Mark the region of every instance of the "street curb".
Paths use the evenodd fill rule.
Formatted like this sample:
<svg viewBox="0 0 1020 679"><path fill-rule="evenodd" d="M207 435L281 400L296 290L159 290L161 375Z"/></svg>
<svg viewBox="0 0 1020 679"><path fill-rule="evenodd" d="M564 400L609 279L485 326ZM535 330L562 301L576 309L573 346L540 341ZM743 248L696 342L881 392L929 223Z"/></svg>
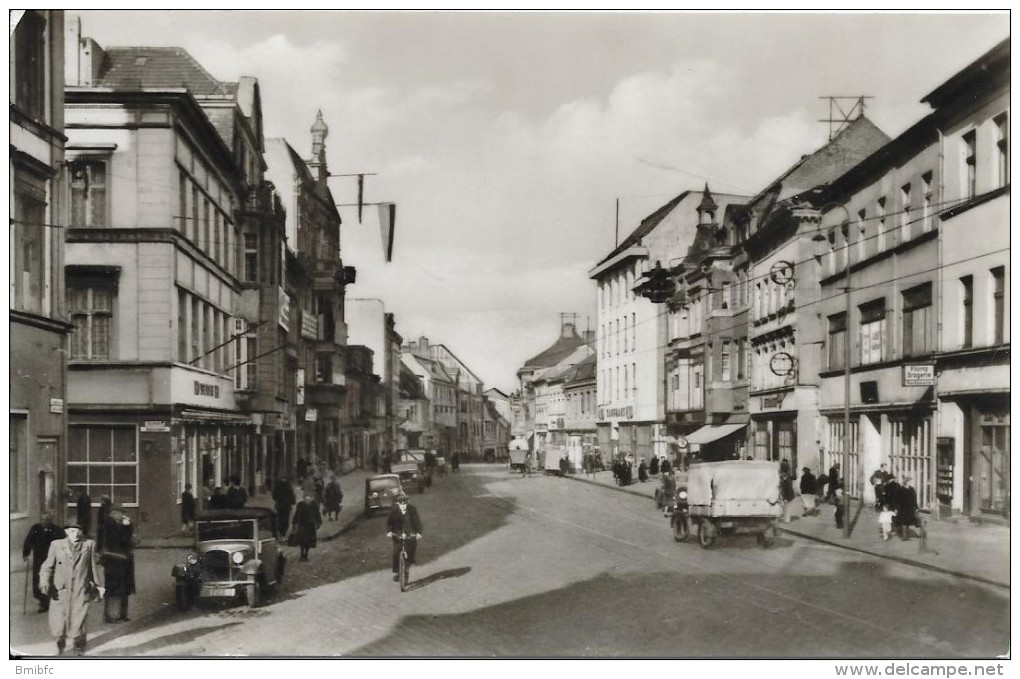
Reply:
<svg viewBox="0 0 1020 679"><path fill-rule="evenodd" d="M988 578L905 558L899 556L882 553L811 535L780 526L780 531L806 539L852 551L894 561L899 563L974 581L1009 590L1011 589L1009 584L996 581Z"/></svg>
<svg viewBox="0 0 1020 679"><path fill-rule="evenodd" d="M815 536L780 526L779 531L817 542L897 562L906 565L913 566L958 577L1009 590L1011 585L987 578L902 557L878 552ZM582 482L616 491L647 498L648 496L643 493L624 487L603 484L596 481L579 476L567 476L568 479Z"/></svg>

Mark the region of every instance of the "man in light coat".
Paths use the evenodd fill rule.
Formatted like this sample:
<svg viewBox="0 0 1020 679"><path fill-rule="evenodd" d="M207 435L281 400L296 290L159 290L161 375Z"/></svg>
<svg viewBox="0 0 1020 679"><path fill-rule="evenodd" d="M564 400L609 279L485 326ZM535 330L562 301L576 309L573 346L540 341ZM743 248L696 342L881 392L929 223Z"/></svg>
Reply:
<svg viewBox="0 0 1020 679"><path fill-rule="evenodd" d="M75 521L65 526L66 538L52 541L48 554L39 571L39 582L51 601L48 620L51 632L56 638L58 654L64 654L67 637L72 636L74 655L84 655L87 641L87 617L89 603L102 597L105 592L105 581L103 572L99 566L95 542L84 538L83 528Z"/></svg>

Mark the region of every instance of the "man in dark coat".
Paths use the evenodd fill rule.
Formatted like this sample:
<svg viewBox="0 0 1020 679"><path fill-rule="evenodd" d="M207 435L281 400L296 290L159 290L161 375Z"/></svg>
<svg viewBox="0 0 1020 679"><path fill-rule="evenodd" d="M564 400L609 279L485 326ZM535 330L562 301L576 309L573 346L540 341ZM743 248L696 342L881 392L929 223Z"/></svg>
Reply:
<svg viewBox="0 0 1020 679"><path fill-rule="evenodd" d="M196 510L196 501L192 491L192 485L186 482L185 489L181 495L181 511L182 533L186 533L193 522Z"/></svg>
<svg viewBox="0 0 1020 679"><path fill-rule="evenodd" d="M76 502L76 519L78 524L85 535L88 535L91 527L91 499L85 488L82 488Z"/></svg>
<svg viewBox="0 0 1020 679"><path fill-rule="evenodd" d="M394 581L399 581L399 557L401 549L401 535L407 535L404 546L407 556L405 563L405 568L409 569L414 562L417 540L421 538L423 527L417 509L409 503L408 498L405 494L399 494L387 520L387 535L393 542L392 568Z"/></svg>
<svg viewBox="0 0 1020 679"><path fill-rule="evenodd" d="M840 467L839 463L835 463L830 468L827 476L828 482L826 498L831 501L834 498L836 489L842 487L840 475Z"/></svg>
<svg viewBox="0 0 1020 679"><path fill-rule="evenodd" d="M66 537L65 531L54 523L52 513L46 512L42 517L42 521L32 526L25 539L23 549L23 557L27 562L31 556L31 566L33 595L39 603L38 612L46 612L49 608L50 600L46 593L40 588L39 579L39 570L48 554L50 544L54 541Z"/></svg>
<svg viewBox="0 0 1020 679"><path fill-rule="evenodd" d="M900 525L899 504L902 487L897 480L896 476L890 473L883 489L884 498L886 505L893 511L892 524L892 528L895 533L900 533Z"/></svg>
<svg viewBox="0 0 1020 679"><path fill-rule="evenodd" d="M649 473L651 476L655 476L659 474L659 466L660 462L658 456L653 455L650 461L649 466Z"/></svg>
<svg viewBox="0 0 1020 679"><path fill-rule="evenodd" d="M642 459L639 464L638 469L638 477L640 482L646 482L648 479L648 468L646 463L644 459Z"/></svg>
<svg viewBox="0 0 1020 679"><path fill-rule="evenodd" d="M902 483L897 492L896 513L895 517L901 539L905 541L910 538L910 527L919 527L917 491L912 484L910 476L904 474Z"/></svg>
<svg viewBox="0 0 1020 679"><path fill-rule="evenodd" d="M817 483L816 477L812 474L810 468L804 467L802 470L802 474L799 485L802 499L805 509L805 515L811 515L818 512L816 505Z"/></svg>
<svg viewBox="0 0 1020 679"><path fill-rule="evenodd" d="M235 475L231 477L230 482L227 492L227 507L236 509L243 508L247 501L247 491L240 484L240 477Z"/></svg>
<svg viewBox="0 0 1020 679"><path fill-rule="evenodd" d="M296 498L293 485L290 479L281 478L276 481L273 487L272 493L278 520L278 531L281 536L286 535L290 522L290 517L293 506L296 502Z"/></svg>
<svg viewBox="0 0 1020 679"><path fill-rule="evenodd" d="M118 509L112 509L106 519L105 536L105 550L101 557L106 583L106 595L104 609L104 623L129 622L128 613L129 596L136 593L135 582L135 566L133 550L133 525L128 516ZM114 609L119 603L119 611Z"/></svg>
<svg viewBox="0 0 1020 679"><path fill-rule="evenodd" d="M295 510L293 521L295 542L300 547L300 561L307 561L310 548L317 547L317 531L322 522L319 506L312 494L305 494L302 502L298 504Z"/></svg>

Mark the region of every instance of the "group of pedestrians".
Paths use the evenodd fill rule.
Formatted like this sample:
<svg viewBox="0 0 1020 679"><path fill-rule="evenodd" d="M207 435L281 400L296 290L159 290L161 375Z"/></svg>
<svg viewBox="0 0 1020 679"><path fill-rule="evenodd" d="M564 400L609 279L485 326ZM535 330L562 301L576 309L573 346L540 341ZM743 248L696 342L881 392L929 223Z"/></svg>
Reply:
<svg viewBox="0 0 1020 679"><path fill-rule="evenodd" d="M308 561L309 551L317 546L317 532L323 522L323 514L330 521L338 520L342 510L343 492L335 473L329 472L329 482L324 481L321 472L312 468L308 465L299 465L299 470L305 474L299 478L302 502L298 502L292 478L279 478L272 487L272 497L277 515L278 527L278 535L285 536L289 534L288 543L300 547L300 561Z"/></svg>
<svg viewBox="0 0 1020 679"><path fill-rule="evenodd" d="M55 524L52 512L44 514L41 521L30 528L23 545L23 558L30 564L33 594L38 602L38 612L47 612L50 630L56 640L58 654L64 654L69 637L74 655L84 655L86 649L88 608L91 603L104 599L104 622L113 624L129 620L129 597L136 592L134 549L136 542L133 524L129 516L107 496L102 496L97 514L96 540L89 538L91 523L91 499L86 503L87 494L83 492L76 503L76 516L61 527Z"/></svg>
<svg viewBox="0 0 1020 679"><path fill-rule="evenodd" d="M671 473L672 466L668 458L652 455L647 462L643 457L636 466L637 478L639 482L647 482L650 478ZM613 476L618 485L625 486L633 482L635 470L634 456L631 452L624 455L619 455L613 460L612 467Z"/></svg>

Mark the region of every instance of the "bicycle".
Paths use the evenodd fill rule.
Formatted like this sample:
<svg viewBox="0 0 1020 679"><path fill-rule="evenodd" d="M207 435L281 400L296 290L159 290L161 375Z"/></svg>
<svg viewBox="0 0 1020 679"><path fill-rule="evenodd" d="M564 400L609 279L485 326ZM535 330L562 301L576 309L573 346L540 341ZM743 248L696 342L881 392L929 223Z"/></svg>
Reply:
<svg viewBox="0 0 1020 679"><path fill-rule="evenodd" d="M399 539L401 546L400 552L398 558L398 580L401 592L407 591L409 580L409 565L407 562L408 557L406 549L406 542L408 537L417 540L419 536L402 533L398 536L394 535L393 539Z"/></svg>

